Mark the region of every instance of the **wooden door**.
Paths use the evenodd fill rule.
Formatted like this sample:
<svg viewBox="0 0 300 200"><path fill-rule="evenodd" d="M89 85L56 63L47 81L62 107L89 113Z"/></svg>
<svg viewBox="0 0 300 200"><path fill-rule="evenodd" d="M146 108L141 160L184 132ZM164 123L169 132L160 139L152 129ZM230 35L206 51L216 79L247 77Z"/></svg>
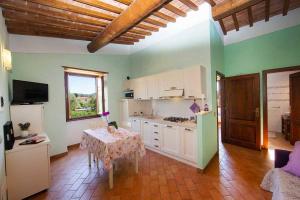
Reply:
<svg viewBox="0 0 300 200"><path fill-rule="evenodd" d="M293 74L290 75L290 97L291 117L291 144L294 144L295 142L300 140L300 87L300 72Z"/></svg>
<svg viewBox="0 0 300 200"><path fill-rule="evenodd" d="M229 143L250 148L255 149L260 149L260 105L259 74L252 74L248 75L244 75L232 77L225 78L225 90L226 94L225 101L225 108L226 116L225 118L226 122L225 132L222 138L223 142Z"/></svg>

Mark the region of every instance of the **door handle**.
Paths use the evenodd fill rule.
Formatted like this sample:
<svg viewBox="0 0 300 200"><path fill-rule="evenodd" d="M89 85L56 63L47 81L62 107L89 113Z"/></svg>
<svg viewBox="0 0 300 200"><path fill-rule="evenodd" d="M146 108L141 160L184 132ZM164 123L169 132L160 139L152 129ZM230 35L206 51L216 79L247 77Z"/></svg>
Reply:
<svg viewBox="0 0 300 200"><path fill-rule="evenodd" d="M259 119L260 115L259 108L256 108L255 111L255 115L256 119Z"/></svg>

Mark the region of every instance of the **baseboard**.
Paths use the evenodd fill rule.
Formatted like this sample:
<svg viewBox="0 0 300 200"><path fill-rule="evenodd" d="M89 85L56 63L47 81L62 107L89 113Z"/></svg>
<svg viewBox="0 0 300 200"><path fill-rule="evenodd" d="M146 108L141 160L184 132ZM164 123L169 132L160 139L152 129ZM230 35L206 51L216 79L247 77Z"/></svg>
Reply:
<svg viewBox="0 0 300 200"><path fill-rule="evenodd" d="M75 144L67 146L67 150L69 150L66 152L65 152L51 156L50 159L50 161L52 161L63 157L67 155L68 154L68 151L72 150L79 148L80 144L80 143L76 144Z"/></svg>
<svg viewBox="0 0 300 200"><path fill-rule="evenodd" d="M67 149L70 150L76 149L80 147L80 143L76 143L78 144L75 144L67 146Z"/></svg>
<svg viewBox="0 0 300 200"><path fill-rule="evenodd" d="M52 161L63 157L67 155L68 153L69 152L65 152L51 156L50 157L50 161Z"/></svg>

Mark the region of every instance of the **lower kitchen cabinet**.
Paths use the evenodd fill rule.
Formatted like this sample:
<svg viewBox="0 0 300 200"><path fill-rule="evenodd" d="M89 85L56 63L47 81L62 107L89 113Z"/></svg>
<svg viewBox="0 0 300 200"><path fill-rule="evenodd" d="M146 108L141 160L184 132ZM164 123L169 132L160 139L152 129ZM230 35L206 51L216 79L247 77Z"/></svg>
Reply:
<svg viewBox="0 0 300 200"><path fill-rule="evenodd" d="M146 119L141 119L131 118L132 130L136 131L141 133L146 148L178 160L185 163L196 167L197 163L198 153L197 130L194 128L189 128L173 125L168 125L159 123Z"/></svg>
<svg viewBox="0 0 300 200"><path fill-rule="evenodd" d="M166 153L169 153L175 155L179 155L180 153L180 134L179 130L177 126L163 125L162 132L161 150Z"/></svg>
<svg viewBox="0 0 300 200"><path fill-rule="evenodd" d="M148 146L152 146L152 127L149 121L142 121L142 132L143 136L144 144Z"/></svg>
<svg viewBox="0 0 300 200"><path fill-rule="evenodd" d="M130 120L131 124L131 128L133 131L141 134L141 120L134 118L133 118Z"/></svg>
<svg viewBox="0 0 300 200"><path fill-rule="evenodd" d="M196 130L188 128L181 128L181 140L181 154L183 158L192 162L197 162L197 139Z"/></svg>

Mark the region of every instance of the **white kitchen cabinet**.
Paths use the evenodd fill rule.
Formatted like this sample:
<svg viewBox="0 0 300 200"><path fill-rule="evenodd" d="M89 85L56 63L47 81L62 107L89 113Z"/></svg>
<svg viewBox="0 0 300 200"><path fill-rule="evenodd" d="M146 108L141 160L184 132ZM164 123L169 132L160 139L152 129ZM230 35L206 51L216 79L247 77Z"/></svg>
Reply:
<svg viewBox="0 0 300 200"><path fill-rule="evenodd" d="M141 120L135 118L131 118L130 122L131 120L131 128L133 131L141 134Z"/></svg>
<svg viewBox="0 0 300 200"><path fill-rule="evenodd" d="M172 154L176 156L178 156L180 153L180 133L177 126L164 125L162 129L162 143L161 150L166 153Z"/></svg>
<svg viewBox="0 0 300 200"><path fill-rule="evenodd" d="M46 135L42 136L46 136L46 140L38 144L30 145L19 145L26 140L16 140L13 149L5 151L7 182L8 196L8 200L18 200L23 199L49 188L51 179L50 176L50 156L49 151L50 145L50 141Z"/></svg>
<svg viewBox="0 0 300 200"><path fill-rule="evenodd" d="M180 137L181 145L180 143L181 149L181 154L183 158L189 161L197 163L197 139L196 130L188 128L184 128L182 127L180 131Z"/></svg>
<svg viewBox="0 0 300 200"><path fill-rule="evenodd" d="M159 75L152 75L154 76L150 76L146 77L147 96L147 99L158 99L160 94L159 91Z"/></svg>
<svg viewBox="0 0 300 200"><path fill-rule="evenodd" d="M160 89L164 91L166 90L177 89L183 89L184 86L183 81L183 75L182 70L174 70L166 72L160 74L160 79L159 83L161 84Z"/></svg>
<svg viewBox="0 0 300 200"><path fill-rule="evenodd" d="M151 126L152 124L152 147L158 150L162 149L161 148L161 125L156 123L152 123Z"/></svg>
<svg viewBox="0 0 300 200"><path fill-rule="evenodd" d="M141 78L133 79L131 83L134 91L134 99L143 100L147 98L147 91L146 78L144 77Z"/></svg>
<svg viewBox="0 0 300 200"><path fill-rule="evenodd" d="M186 68L183 70L184 90L184 96L185 98L189 98L198 99L202 97L202 93L203 95L205 93L204 88L204 81L202 80L203 72L203 67L199 66L195 67L192 67Z"/></svg>
<svg viewBox="0 0 300 200"><path fill-rule="evenodd" d="M152 140L152 131L153 133L151 123L148 121L143 121L142 124L142 132L143 136L144 144L148 146L152 146L153 145Z"/></svg>

